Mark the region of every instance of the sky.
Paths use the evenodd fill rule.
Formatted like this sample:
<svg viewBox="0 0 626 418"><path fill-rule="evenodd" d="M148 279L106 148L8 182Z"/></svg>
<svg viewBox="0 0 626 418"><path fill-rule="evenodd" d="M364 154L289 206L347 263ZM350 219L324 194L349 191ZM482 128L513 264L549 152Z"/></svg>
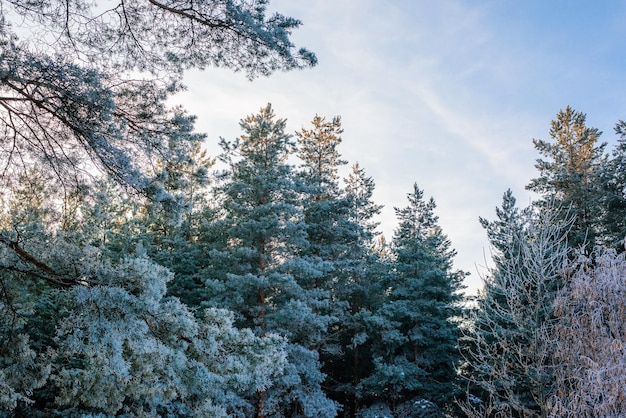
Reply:
<svg viewBox="0 0 626 418"><path fill-rule="evenodd" d="M189 89L173 99L198 117L196 129L207 134L206 149L214 156L219 153L218 138L234 139L241 134L239 120L270 103L278 117L287 119L287 130L294 132L309 126L314 116L341 116L344 130L340 152L350 164L358 162L376 182L375 202L384 205L379 229L389 241L396 226L394 207L405 207L414 183L436 202L440 225L456 249L455 268L471 273L466 281L468 294L475 294L486 274L491 252L479 216L492 220L506 190L510 188L523 208L534 198L524 187L537 173L534 164L539 155L532 145L532 138L549 140L550 121L568 105L587 114L587 125L604 131L601 139L609 143L609 151L617 139L613 127L618 120L626 118L626 1L532 0L394 0L310 0L306 1L272 0L267 10L300 19L303 25L293 33L292 42L315 52L320 63L312 69L276 73L269 77L249 81L244 74L221 69L188 72L183 80Z"/></svg>

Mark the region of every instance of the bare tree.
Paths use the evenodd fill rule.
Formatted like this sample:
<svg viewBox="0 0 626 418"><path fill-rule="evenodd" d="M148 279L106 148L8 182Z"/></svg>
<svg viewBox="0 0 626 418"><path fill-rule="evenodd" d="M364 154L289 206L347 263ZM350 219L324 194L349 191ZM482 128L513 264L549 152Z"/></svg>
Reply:
<svg viewBox="0 0 626 418"><path fill-rule="evenodd" d="M555 367L555 389L550 400L550 411L552 416L565 417L626 417L626 321L626 303L626 262L624 253L617 255L615 250L597 248L594 261L589 257L582 257L566 286L560 292L554 303L558 320L551 339L555 349L554 355Z"/></svg>

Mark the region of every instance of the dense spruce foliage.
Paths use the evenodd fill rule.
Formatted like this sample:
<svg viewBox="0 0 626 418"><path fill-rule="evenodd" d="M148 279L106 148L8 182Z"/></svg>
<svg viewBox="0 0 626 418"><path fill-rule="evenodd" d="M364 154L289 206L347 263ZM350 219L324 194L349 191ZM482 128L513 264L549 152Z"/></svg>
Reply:
<svg viewBox="0 0 626 418"><path fill-rule="evenodd" d="M248 78L315 65L315 55L290 43L290 34L301 22L279 14L266 16L267 0L118 0L99 6L88 0L0 0L0 385L0 417L394 417L625 417L626 332L624 325L626 206L626 122L617 122L618 145L608 156L597 129L586 126L586 115L568 107L557 114L549 132L551 141L536 140L538 176L526 186L541 196L530 207L519 209L512 193L507 191L493 221L480 218L493 249L493 267L484 275L484 287L471 304L462 294L465 272L454 269L455 250L439 224L434 200L414 183L405 207L396 208L398 224L389 243L376 231L381 206L373 201L374 181L357 162L348 170L340 152L343 130L340 117L313 116L311 126L292 133L270 104L240 120L241 136L220 141L223 153L208 157L203 150L204 135L194 132L195 117L165 105L186 69L220 66L247 73Z"/></svg>

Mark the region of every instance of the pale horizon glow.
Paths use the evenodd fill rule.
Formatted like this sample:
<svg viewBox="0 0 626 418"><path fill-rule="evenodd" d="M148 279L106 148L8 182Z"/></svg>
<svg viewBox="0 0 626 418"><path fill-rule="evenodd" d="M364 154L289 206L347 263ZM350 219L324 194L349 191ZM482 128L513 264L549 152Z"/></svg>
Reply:
<svg viewBox="0 0 626 418"><path fill-rule="evenodd" d="M277 74L250 82L243 74L220 69L188 72L184 80L189 89L173 98L198 117L197 130L208 134L206 147L213 156L219 154L218 137L233 139L240 135L239 120L271 102L277 116L286 119L290 133L307 126L316 114L330 118L340 114L344 129L341 152L350 165L358 162L376 182L375 202L384 205L380 229L389 241L397 224L393 208L406 206L406 197L415 183L436 201L440 224L457 251L454 267L472 273L467 280L468 293L475 294L490 253L486 236L477 217L494 218L504 192L511 187L521 207L528 205L531 195L523 188L536 173L534 163L538 155L532 145L532 138L548 139L549 124L559 110L569 105L587 114L587 124L605 132L601 140L614 144L613 125L626 116L626 89L622 80L626 69L626 10L625 2L541 1L494 0L482 2L446 0L436 2L405 0L386 2L378 0L314 0L307 2L272 1L269 9L303 20L303 26L294 32L293 43L316 52L320 63L312 69Z"/></svg>

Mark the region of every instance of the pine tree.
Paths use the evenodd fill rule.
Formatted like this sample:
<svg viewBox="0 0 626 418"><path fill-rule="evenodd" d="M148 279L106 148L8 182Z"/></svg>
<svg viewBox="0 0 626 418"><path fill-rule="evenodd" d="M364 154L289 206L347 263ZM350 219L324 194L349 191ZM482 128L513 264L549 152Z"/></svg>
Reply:
<svg viewBox="0 0 626 418"><path fill-rule="evenodd" d="M25 176L6 195L10 196L0 218L0 237L4 245L0 248L0 329L5 337L0 344L0 415L37 416L72 416L94 414L137 416L153 415L200 416L250 416L256 407L250 401L256 392L266 388L283 373L286 362L286 340L276 334L256 335L250 330L235 328L232 311L209 309L196 315L176 299L166 295L167 283L174 275L150 260L133 245L133 234L118 229L128 218L128 207L110 199L113 193L98 194L96 203L109 203L97 213L86 203L78 209L89 221L66 226L46 178L31 173Z"/></svg>
<svg viewBox="0 0 626 418"><path fill-rule="evenodd" d="M53 358L54 370L49 383L56 394L53 405L68 412L95 411L111 415L143 416L169 414L179 416L248 416L255 408L248 400L254 392L264 388L281 373L285 363L284 340L276 335L255 336L250 330L239 330L233 326L232 313L218 310L207 310L198 321L191 311L176 299L165 297L166 283L173 276L165 269L144 258L127 258L118 262L90 261L81 266L86 277L99 280L90 286L76 286L61 296L58 301L71 314L58 324L55 339L57 349ZM99 391L90 390L95 385Z"/></svg>
<svg viewBox="0 0 626 418"><path fill-rule="evenodd" d="M0 179L1 183L24 168L26 161L35 161L55 175L65 185L76 185L88 182L95 167L123 184L150 193L155 193L145 171L154 160L164 156L172 132L180 131L191 120L181 108L168 109L164 103L168 96L182 88L178 81L184 70L215 65L245 72L251 79L260 75L268 75L279 69L287 70L314 66L316 61L315 55L303 48L296 50L290 39L291 31L302 25L299 20L276 13L266 15L266 0L255 0L251 2L216 1L198 2L193 0L136 2L131 5L124 1L115 1L101 8L89 0L15 1L4 2L0 12L1 71L4 75L0 81L1 126L6 135L0 141L0 154L7 156ZM20 24L31 30L13 31Z"/></svg>
<svg viewBox="0 0 626 418"><path fill-rule="evenodd" d="M336 405L323 394L320 386L324 378L316 349L323 340L331 318L321 313L328 310L328 291L314 286L322 274L302 254L308 247L306 228L299 205L302 189L296 180L293 168L287 161L294 149L291 136L285 133L286 120L276 118L269 104L257 114L249 116L241 121L240 125L244 133L234 142L221 141L225 152L222 157L229 165L224 184L220 187L225 211L223 230L227 238L227 247L220 251L214 251L212 255L227 272L219 281L209 277L208 284L219 290L211 302L226 306L239 314L240 324L251 327L261 336L269 332L276 332L288 338L288 363L283 377L258 393L256 413L258 417L281 414L292 416L332 416L336 414Z"/></svg>
<svg viewBox="0 0 626 418"><path fill-rule="evenodd" d="M586 243L588 250L592 250L600 230L601 215L599 198L601 194L598 180L600 167L605 161L603 154L606 143L598 143L601 133L598 129L587 127L585 123L586 115L569 107L557 113L557 119L552 121L550 136L554 142L550 143L542 140L533 140L534 146L546 160L538 159L536 166L540 175L527 185L527 189L542 194L542 199L537 204L544 206L550 206L556 210L559 215L557 219L561 223L572 215L575 219L568 236L569 244L574 248Z"/></svg>
<svg viewBox="0 0 626 418"><path fill-rule="evenodd" d="M163 203L172 200L163 189L163 179L152 175L156 160L173 162L181 160L178 152L201 140L202 136L192 132L195 119L179 107L171 108L166 105L167 99L182 88L179 81L185 69L217 65L245 72L250 79L282 69L286 70L316 65L315 55L304 49L296 50L290 39L291 31L300 26L300 21L277 13L267 16L265 0L248 2L193 1L136 2L131 5L121 0L101 8L90 1L34 0L27 3L10 0L0 8L0 70L4 75L0 81L0 124L5 135L0 140L3 170L0 174L0 186L4 189L33 163L56 180L61 201L67 201L67 193L85 189L104 176L128 189ZM14 26L26 25L30 30L14 31Z"/></svg>
<svg viewBox="0 0 626 418"><path fill-rule="evenodd" d="M464 273L453 270L452 261L455 253L448 238L443 234L434 211L436 205L433 198L425 202L422 191L415 184L413 192L408 195L409 205L401 209L396 208L399 225L395 231L392 246L393 259L388 280L388 296L376 316L381 323L379 347L374 358L375 370L361 385L374 396L382 396L394 409L399 402L411 399L422 399L443 407L450 404L455 393L456 368L460 359L457 341L460 335L456 320L460 315L461 290Z"/></svg>
<svg viewBox="0 0 626 418"><path fill-rule="evenodd" d="M140 230L134 234L133 239L145 247L149 257L176 274L168 288L168 293L179 298L190 307L200 308L207 296L205 287L199 277L201 270L206 267L206 254L213 246L214 240L207 236L219 215L219 202L211 199L209 171L214 165L215 159L208 157L200 143L194 143L190 148L176 151L177 158L159 162L156 169L159 173L155 177L160 179L166 193L163 200L146 200L138 209L137 223ZM172 147L180 147L179 143L173 142Z"/></svg>
<svg viewBox="0 0 626 418"><path fill-rule="evenodd" d="M359 408L360 399L357 389L362 378L370 374L372 363L368 347L372 342L368 337L367 320L380 304L383 292L380 286L385 272L381 258L374 250L375 227L379 224L372 219L380 213L381 207L373 202L374 182L359 165L355 164L345 181L344 194L342 198L349 210L344 217L344 230L349 232L343 241L344 255L334 260L337 279L333 281L333 304L341 306L342 311L339 320L331 329L341 349L326 357L325 369L329 375L330 390L334 398L342 402L344 416L354 416Z"/></svg>
<svg viewBox="0 0 626 418"><path fill-rule="evenodd" d="M298 151L297 155L303 163L301 167L302 176L310 187L315 200L320 200L330 197L335 197L338 193L338 169L347 162L341 159L341 155L337 149L342 142L341 135L343 131L341 124L341 119L338 115L328 121L323 117L316 115L311 122L313 129L302 128L300 132L296 132Z"/></svg>
<svg viewBox="0 0 626 418"><path fill-rule="evenodd" d="M338 169L347 162L342 160L338 150L341 140L342 131L340 118L336 116L330 121L317 115L312 120L313 128L309 130L304 128L297 132L297 155L302 162L299 173L303 188L301 208L303 212L303 220L305 225L308 245L302 255L322 273L312 284L312 289L325 291L330 295L339 282L345 282L343 270L351 255L349 251L349 243L354 239L357 226L349 220L349 204L338 184ZM333 294L334 301L327 314L338 318L344 315L345 307ZM327 350L332 342L326 340Z"/></svg>
<svg viewBox="0 0 626 418"><path fill-rule="evenodd" d="M5 411L18 411L24 405L32 402L32 393L45 386L52 368L46 361L45 349L51 345L54 332L54 322L58 316L54 311L53 298L46 279L33 263L44 264L44 260L31 256L52 244L47 238L50 227L58 223L59 215L47 200L46 186L51 179L34 169L14 179L10 188L4 190L0 199L0 308L0 397L0 415Z"/></svg>
<svg viewBox="0 0 626 418"><path fill-rule="evenodd" d="M359 380L360 368L358 354L353 347L354 336L363 330L355 317L360 313L359 298L363 290L368 268L372 262L370 248L373 237L372 217L380 209L370 201L374 186L371 179L366 178L362 169L355 167L347 180L345 189L340 188L338 169L347 162L342 160L337 148L341 141L341 122L338 116L329 121L316 115L312 122L313 129L303 129L296 134L298 138L298 155L302 162L300 175L307 190L302 204L308 239L310 244L305 256L323 272L314 287L329 291L331 301L328 312L335 320L330 326L328 337L320 349L324 369L328 374L328 391L332 397L344 405L344 414L354 414L356 407L356 386ZM344 364L352 364L349 369Z"/></svg>
<svg viewBox="0 0 626 418"><path fill-rule="evenodd" d="M0 8L1 123L4 135L0 140L3 170L0 176L2 200L15 198L26 206L23 212L18 205L0 208L0 328L12 337L0 344L0 409L21 416L80 415L249 416L254 410L247 401L272 386L279 375L288 380L296 374L285 372L286 340L268 331L260 335L235 328L229 311L209 310L195 318L186 306L165 294L171 273L147 258L161 256L161 262L179 266L181 274L204 267L195 258L191 266L178 263L181 252L198 247L185 247L200 226L179 227L187 221L199 222L196 216L166 219L162 216L181 201L165 189L186 187L175 174L203 136L193 133L194 119L181 108L167 108L166 99L182 88L178 82L184 69L217 65L243 71L250 77L315 65L315 55L303 49L296 51L289 37L300 21L278 14L266 16L266 2L116 2L103 8L90 1L7 1ZM20 190L6 191L23 174L45 204L25 199ZM310 394L304 413L317 410L334 411L334 404L318 396L319 390ZM144 207L156 210L139 220L137 202L125 197L137 192L154 200ZM103 176L125 188L118 197L97 183ZM301 349L303 362L293 361L288 365L315 364L315 354ZM323 376L310 366L306 371L314 389ZM43 189L37 173L53 179L55 188ZM18 20L33 30L14 32L10 20ZM155 173L151 169L160 163L166 168ZM297 263L289 269L310 270ZM97 202L109 205L100 212ZM92 213L99 216L84 223Z"/></svg>

